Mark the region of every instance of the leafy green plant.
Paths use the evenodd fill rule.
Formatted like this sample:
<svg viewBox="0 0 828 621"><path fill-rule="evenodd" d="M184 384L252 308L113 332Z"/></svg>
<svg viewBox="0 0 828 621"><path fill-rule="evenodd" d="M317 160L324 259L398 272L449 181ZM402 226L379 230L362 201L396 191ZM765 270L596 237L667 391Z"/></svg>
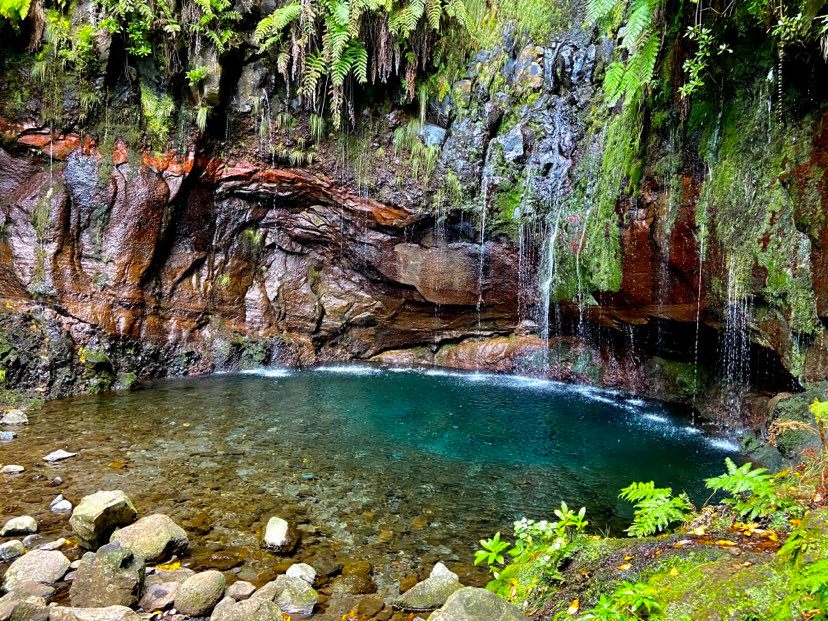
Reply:
<svg viewBox="0 0 828 621"><path fill-rule="evenodd" d="M725 458L727 472L717 477L707 479L706 485L710 490L726 492L730 495L721 502L731 506L743 517L753 520L760 518L768 518L778 513L787 514L793 509L794 503L780 494L774 476L767 474L767 468L753 468L751 463L747 462L741 466L737 466L730 458Z"/></svg>
<svg viewBox="0 0 828 621"><path fill-rule="evenodd" d="M199 66L189 70L184 74L190 87L195 87L206 79L209 71L207 67L203 66Z"/></svg>
<svg viewBox="0 0 828 621"><path fill-rule="evenodd" d="M582 614L579 618L585 621L626 621L649 618L661 611L661 606L655 597L658 593L656 588L645 583L624 581L614 590L611 596L601 595L596 606Z"/></svg>
<svg viewBox="0 0 828 621"><path fill-rule="evenodd" d="M822 401L814 400L814 402L810 405L809 410L814 417L817 425L817 428L823 450L828 449L828 442L826 428L828 428L828 401Z"/></svg>
<svg viewBox="0 0 828 621"><path fill-rule="evenodd" d="M255 39L261 51L268 51L273 55L277 69L287 82L296 83L304 100L318 113L327 107L334 127L339 127L346 102L346 96L355 85L376 82L386 83L391 76L398 76L404 81L407 101L414 99L415 83L419 70L428 63L433 43L428 34L453 25L467 26L467 15L464 0L330 0L308 0L285 4L263 18L256 27ZM347 109L353 123L354 117L353 108L348 104ZM369 76L369 59L373 68Z"/></svg>
<svg viewBox="0 0 828 621"><path fill-rule="evenodd" d="M479 540L482 549L475 551L475 556L474 565L485 563L490 567L503 564L505 560L503 553L510 545L507 541L501 540L501 535L499 531L492 538Z"/></svg>
<svg viewBox="0 0 828 621"><path fill-rule="evenodd" d="M12 24L15 28L27 17L30 8L31 0L0 0L0 16Z"/></svg>
<svg viewBox="0 0 828 621"><path fill-rule="evenodd" d="M672 523L685 521L694 507L685 493L672 497L672 488L656 488L654 481L645 483L635 482L620 491L619 497L634 504L634 514L633 523L626 531L630 536L637 537L648 536L664 530Z"/></svg>

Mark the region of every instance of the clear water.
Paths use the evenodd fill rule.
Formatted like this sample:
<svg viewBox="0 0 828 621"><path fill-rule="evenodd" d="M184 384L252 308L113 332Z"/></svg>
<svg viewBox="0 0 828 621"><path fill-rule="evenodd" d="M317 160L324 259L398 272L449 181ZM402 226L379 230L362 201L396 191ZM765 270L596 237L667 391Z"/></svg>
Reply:
<svg viewBox="0 0 828 621"><path fill-rule="evenodd" d="M28 513L44 519L45 535L68 534L66 517L49 517L48 503L59 490L73 502L98 489L125 489L142 514L168 512L191 532L195 563L209 567L214 552L236 557L245 578L262 577L277 561L260 547L261 529L269 516L277 514L299 525L304 540L294 557L306 559L318 554L345 555L370 561L397 577L438 559L470 562L477 539L508 527L518 517L549 517L562 500L575 507L586 505L593 527L623 529L630 517L629 507L617 499L618 490L633 480L651 480L689 493L696 502L706 499L702 478L719 473L736 446L710 437L661 404L606 391L522 377L428 371L398 371L349 366L300 371L274 370L169 381L132 393L77 398L49 403L17 440L0 445L0 462L26 465L27 475L0 479L0 504L6 513ZM41 456L60 447L80 455L52 467L42 463ZM58 488L48 487L48 480L58 474L66 481Z"/></svg>

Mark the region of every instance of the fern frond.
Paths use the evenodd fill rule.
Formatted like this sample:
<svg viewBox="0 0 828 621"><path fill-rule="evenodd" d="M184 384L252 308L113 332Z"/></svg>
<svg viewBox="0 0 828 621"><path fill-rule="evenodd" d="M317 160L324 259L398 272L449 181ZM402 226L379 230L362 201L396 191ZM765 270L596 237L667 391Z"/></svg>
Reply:
<svg viewBox="0 0 828 621"><path fill-rule="evenodd" d="M265 41L272 45L273 42L278 39L284 29L291 23L299 18L302 13L302 5L298 3L291 3L274 11L274 12L260 20L254 31L254 40L258 43Z"/></svg>
<svg viewBox="0 0 828 621"><path fill-rule="evenodd" d="M654 3L650 0L633 0L629 9L627 21L623 29L623 35L621 47L631 51L635 50L643 34L649 29L652 24L654 16Z"/></svg>
<svg viewBox="0 0 828 621"><path fill-rule="evenodd" d="M624 0L588 0L586 8L585 22L589 25L594 25L599 21L603 19L607 16L620 4L624 3Z"/></svg>

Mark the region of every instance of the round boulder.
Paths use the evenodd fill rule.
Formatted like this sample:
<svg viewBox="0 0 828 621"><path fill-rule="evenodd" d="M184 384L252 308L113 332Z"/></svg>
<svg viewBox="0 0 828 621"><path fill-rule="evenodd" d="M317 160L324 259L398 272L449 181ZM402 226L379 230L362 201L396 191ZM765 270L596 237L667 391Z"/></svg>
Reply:
<svg viewBox="0 0 828 621"><path fill-rule="evenodd" d="M155 514L140 519L133 524L114 532L111 537L110 541L120 543L122 547L141 557L148 563L159 563L169 559L172 555L184 553L188 546L188 537L185 531L174 522L169 516L162 514Z"/></svg>
<svg viewBox="0 0 828 621"><path fill-rule="evenodd" d="M21 583L32 582L46 584L53 584L62 578L69 569L70 563L69 559L59 551L32 550L13 562L6 572L3 579L3 591L14 591Z"/></svg>
<svg viewBox="0 0 828 621"><path fill-rule="evenodd" d="M4 562L15 559L26 553L25 547L20 540L12 540L0 544L0 562Z"/></svg>
<svg viewBox="0 0 828 621"><path fill-rule="evenodd" d="M209 570L194 575L189 578L181 585L174 601L174 607L182 614L193 616L207 616L223 597L226 584L223 574L215 570Z"/></svg>
<svg viewBox="0 0 828 621"><path fill-rule="evenodd" d="M95 549L107 542L112 533L116 528L126 526L134 522L137 516L135 508L128 497L120 489L110 491L100 491L85 497L81 501L75 508L70 519L70 525L77 536L80 545L88 549Z"/></svg>

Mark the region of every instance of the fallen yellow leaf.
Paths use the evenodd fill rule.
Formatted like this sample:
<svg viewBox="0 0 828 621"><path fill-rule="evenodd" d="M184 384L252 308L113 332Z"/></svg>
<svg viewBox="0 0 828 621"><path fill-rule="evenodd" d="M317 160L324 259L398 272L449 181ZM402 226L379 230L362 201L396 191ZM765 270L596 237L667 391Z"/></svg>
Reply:
<svg viewBox="0 0 828 621"><path fill-rule="evenodd" d="M669 575L672 576L677 576L679 572L678 572L677 568L674 567L670 569Z"/></svg>
<svg viewBox="0 0 828 621"><path fill-rule="evenodd" d="M634 557L635 556L627 555L624 560L628 561L633 559Z"/></svg>
<svg viewBox="0 0 828 621"><path fill-rule="evenodd" d="M697 536L703 536L707 533L704 526L700 526L687 533L689 534Z"/></svg>
<svg viewBox="0 0 828 621"><path fill-rule="evenodd" d="M624 571L628 570L633 566L629 563L625 563L623 564L618 566L617 569Z"/></svg>
<svg viewBox="0 0 828 621"><path fill-rule="evenodd" d="M579 600L580 599L574 599L570 604L567 610L568 615L576 615L580 607Z"/></svg>
<svg viewBox="0 0 828 621"><path fill-rule="evenodd" d="M721 546L735 546L736 544L735 542L728 540L721 539L715 541L715 544Z"/></svg>
<svg viewBox="0 0 828 621"><path fill-rule="evenodd" d="M181 564L178 560L173 562L159 565L155 566L156 569L159 570L169 571L174 570L181 568Z"/></svg>

